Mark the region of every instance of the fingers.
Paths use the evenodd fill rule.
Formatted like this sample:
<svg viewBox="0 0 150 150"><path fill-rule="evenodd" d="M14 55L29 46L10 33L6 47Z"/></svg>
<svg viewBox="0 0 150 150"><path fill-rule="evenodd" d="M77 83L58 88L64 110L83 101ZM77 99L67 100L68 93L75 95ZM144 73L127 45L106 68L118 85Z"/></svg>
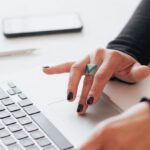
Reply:
<svg viewBox="0 0 150 150"><path fill-rule="evenodd" d="M94 77L94 80L91 88L89 92L89 94L87 100L87 104L91 105L92 104L96 103L97 102L102 91L107 83L111 77L114 71L114 67L113 64L110 59L107 60L105 59L100 67L97 71Z"/></svg>
<svg viewBox="0 0 150 150"><path fill-rule="evenodd" d="M69 83L68 82L67 98L69 101L73 101L75 99L79 83L82 75L84 74L85 70L86 64L88 64L90 60L89 61L89 56L86 57L82 60L72 65L70 72ZM79 107L82 109L82 106Z"/></svg>
<svg viewBox="0 0 150 150"><path fill-rule="evenodd" d="M77 110L77 112L81 115L85 114L86 111L88 106L87 103L87 101L86 101L90 90L93 82L93 76L89 75L86 75L84 79L83 86L80 98L79 103ZM103 53L104 55L104 50L102 49L98 49L98 50L90 55L90 63L95 64L97 64L98 66L102 63Z"/></svg>
<svg viewBox="0 0 150 150"><path fill-rule="evenodd" d="M69 62L67 63L61 64L54 66L51 67L47 66L43 67L43 72L47 74L58 74L68 72L70 72L71 66L76 62Z"/></svg>
<svg viewBox="0 0 150 150"><path fill-rule="evenodd" d="M141 65L137 63L133 65L131 69L129 74L130 80L134 81L135 82L142 80L150 75L150 68L147 66Z"/></svg>
<svg viewBox="0 0 150 150"><path fill-rule="evenodd" d="M79 103L77 108L77 112L81 115L85 114L86 111L88 106L86 102L87 97L90 90L91 86L93 82L93 77L91 76L85 76L83 84L83 86L80 98Z"/></svg>

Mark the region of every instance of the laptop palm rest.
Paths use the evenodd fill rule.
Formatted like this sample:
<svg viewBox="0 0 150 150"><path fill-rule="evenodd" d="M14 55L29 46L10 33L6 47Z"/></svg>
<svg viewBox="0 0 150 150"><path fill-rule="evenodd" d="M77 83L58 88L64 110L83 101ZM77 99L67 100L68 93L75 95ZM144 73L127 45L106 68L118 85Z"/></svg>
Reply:
<svg viewBox="0 0 150 150"><path fill-rule="evenodd" d="M66 100L59 102L55 103L51 103L47 105L45 110L45 114L55 125L69 140L73 145L78 147L79 146L85 141L98 123L102 121L107 118L117 115L122 111L118 106L113 103L107 95L103 93L99 101L96 105L92 106L89 107L85 116L80 116L76 113L76 109L78 104L78 100L77 100L73 102L69 102Z"/></svg>

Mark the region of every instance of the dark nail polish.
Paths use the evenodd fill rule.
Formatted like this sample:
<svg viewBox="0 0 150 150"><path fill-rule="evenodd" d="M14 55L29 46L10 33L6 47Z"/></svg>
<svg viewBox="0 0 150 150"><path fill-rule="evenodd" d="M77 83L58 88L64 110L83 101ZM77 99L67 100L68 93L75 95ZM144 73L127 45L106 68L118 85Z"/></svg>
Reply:
<svg viewBox="0 0 150 150"><path fill-rule="evenodd" d="M69 100L73 99L73 93L71 92L69 92L67 96L67 100Z"/></svg>
<svg viewBox="0 0 150 150"><path fill-rule="evenodd" d="M89 105L93 104L94 99L95 98L91 96L91 98L90 96L87 100L87 104Z"/></svg>
<svg viewBox="0 0 150 150"><path fill-rule="evenodd" d="M77 110L78 114L80 111L81 113L83 109L83 105L81 104L79 104Z"/></svg>
<svg viewBox="0 0 150 150"><path fill-rule="evenodd" d="M42 68L51 68L49 66L45 66Z"/></svg>
<svg viewBox="0 0 150 150"><path fill-rule="evenodd" d="M149 101L150 103L150 99L149 99L145 97L144 97L139 101L142 102Z"/></svg>

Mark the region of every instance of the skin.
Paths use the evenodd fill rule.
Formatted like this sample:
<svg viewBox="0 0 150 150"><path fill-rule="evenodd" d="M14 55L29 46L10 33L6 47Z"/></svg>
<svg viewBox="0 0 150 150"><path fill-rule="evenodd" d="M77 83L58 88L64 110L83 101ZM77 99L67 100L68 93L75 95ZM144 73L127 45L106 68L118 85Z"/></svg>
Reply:
<svg viewBox="0 0 150 150"><path fill-rule="evenodd" d="M149 150L150 148L150 141L149 143L150 135L150 131L149 133L150 125L150 108L148 103L144 102L143 103L139 103L120 115L114 117L106 120L100 123L97 128L94 134L90 137L88 141L82 145L82 147L78 149L80 150Z"/></svg>
<svg viewBox="0 0 150 150"><path fill-rule="evenodd" d="M87 64L92 63L97 64L98 68L94 75L95 76L85 76L81 96L79 102L81 104L84 106L82 111L78 115L84 115L88 107L87 102L87 98L93 96L94 100L92 105L98 101L99 97L105 86L111 77L116 77L121 80L127 82L131 83L135 83L139 81L144 79L150 75L150 69L148 66L142 65L138 62L132 57L122 52L114 50L106 50L101 48L92 53L87 56L81 60L76 62L69 62L62 64L56 66L43 68L43 71L47 74L54 74L70 72L70 76L68 84L68 89L67 91L69 94L70 90L73 94L71 101L75 100L79 82L82 76L85 72L85 68ZM150 141L149 143L150 136L150 108L148 102L142 102L130 108L130 109L119 115L108 119L100 123L97 128L93 135L89 139L89 140L80 147L79 150L150 150Z"/></svg>
<svg viewBox="0 0 150 150"><path fill-rule="evenodd" d="M79 103L83 105L83 110L78 114L83 115L86 111L88 106L87 104L87 100L89 97L93 97L93 103L92 105L96 103L98 101L99 97L108 81L109 81L111 77L116 77L121 80L124 81L128 82L133 83L137 82L149 76L150 74L150 69L148 66L142 65L138 62L132 57L122 52L114 50L106 50L101 48L90 54L81 60L76 62L69 62L55 66L50 67L46 68L43 68L43 71L47 74L56 74L70 72L70 76L68 84L68 88L67 93L72 92L73 94L73 98L69 101L71 101L75 100L79 83L82 76L85 72L86 65L90 63L98 64L98 68L94 76L85 76L83 86Z"/></svg>

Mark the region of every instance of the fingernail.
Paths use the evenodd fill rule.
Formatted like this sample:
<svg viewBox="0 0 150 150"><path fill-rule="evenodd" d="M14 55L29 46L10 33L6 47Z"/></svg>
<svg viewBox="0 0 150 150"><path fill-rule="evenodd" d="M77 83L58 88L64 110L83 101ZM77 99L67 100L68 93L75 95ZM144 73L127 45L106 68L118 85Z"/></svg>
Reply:
<svg viewBox="0 0 150 150"><path fill-rule="evenodd" d="M79 104L77 110L78 114L80 111L81 113L83 109L83 105L81 104Z"/></svg>
<svg viewBox="0 0 150 150"><path fill-rule="evenodd" d="M67 96L67 100L69 100L73 99L73 93L71 92L69 92Z"/></svg>
<svg viewBox="0 0 150 150"><path fill-rule="evenodd" d="M46 69L47 68L51 68L49 66L46 66L42 67Z"/></svg>
<svg viewBox="0 0 150 150"><path fill-rule="evenodd" d="M87 100L87 104L89 105L93 104L94 98L95 97L90 96Z"/></svg>
<svg viewBox="0 0 150 150"><path fill-rule="evenodd" d="M147 97L143 97L140 101L141 102L150 101L150 99L146 98Z"/></svg>

